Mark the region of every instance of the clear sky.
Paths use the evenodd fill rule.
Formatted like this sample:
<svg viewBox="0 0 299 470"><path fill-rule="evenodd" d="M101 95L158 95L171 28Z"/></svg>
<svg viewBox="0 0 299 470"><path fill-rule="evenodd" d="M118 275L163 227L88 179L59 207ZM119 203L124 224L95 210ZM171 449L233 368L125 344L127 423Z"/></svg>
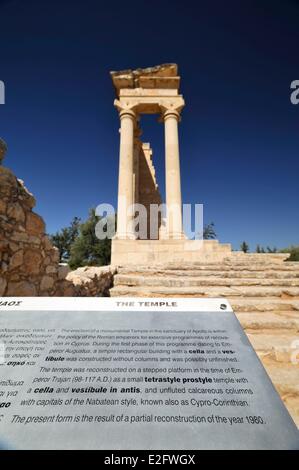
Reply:
<svg viewBox="0 0 299 470"><path fill-rule="evenodd" d="M37 197L36 211L44 217L49 234L68 224L75 215L86 218L89 209L102 202L116 203L117 189L119 139L119 119L113 104L114 94L109 74L110 70L151 66L167 62L177 62L182 77L181 89L186 102L180 126L180 146L183 201L191 203L204 203L204 222L214 221L219 240L232 243L235 248L245 239L253 250L257 244L281 247L299 243L299 105L295 106L290 103L290 83L299 78L298 46L299 42L299 2L294 0L227 0L201 1L179 0L123 1L9 0L0 2L0 79L6 84L6 105L0 105L0 137L6 139L9 149L5 162ZM164 194L164 153L163 126L157 123L156 115L142 118L143 140L151 142L159 185Z"/></svg>

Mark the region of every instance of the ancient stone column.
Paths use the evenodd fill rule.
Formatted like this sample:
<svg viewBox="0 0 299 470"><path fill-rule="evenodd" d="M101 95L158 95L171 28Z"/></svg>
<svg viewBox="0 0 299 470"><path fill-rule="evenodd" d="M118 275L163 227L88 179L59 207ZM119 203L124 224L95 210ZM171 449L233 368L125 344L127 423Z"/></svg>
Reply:
<svg viewBox="0 0 299 470"><path fill-rule="evenodd" d="M135 113L131 110L120 110L120 120L121 124L120 129L120 145L119 168L118 195L117 229L116 238L123 239L130 239L135 238L132 221L133 221L133 215L128 215L128 208L134 204L133 172L134 158L134 129L136 118Z"/></svg>
<svg viewBox="0 0 299 470"><path fill-rule="evenodd" d="M139 164L140 154L142 146L142 143L140 139L142 132L139 126L137 126L134 130L134 147L133 168L133 191L134 203L139 203Z"/></svg>
<svg viewBox="0 0 299 470"><path fill-rule="evenodd" d="M176 110L166 110L163 115L165 128L165 144L166 188L167 224L166 222L168 238L183 238L182 217L181 186L180 175L179 147L178 130L178 123L180 116Z"/></svg>

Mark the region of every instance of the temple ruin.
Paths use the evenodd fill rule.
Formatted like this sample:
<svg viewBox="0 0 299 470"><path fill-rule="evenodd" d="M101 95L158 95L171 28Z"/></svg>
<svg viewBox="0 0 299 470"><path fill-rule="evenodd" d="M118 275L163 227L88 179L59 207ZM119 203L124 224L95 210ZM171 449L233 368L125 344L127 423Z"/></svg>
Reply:
<svg viewBox="0 0 299 470"><path fill-rule="evenodd" d="M191 261L222 258L230 254L231 248L229 244L221 244L216 240L187 240L183 230L178 124L181 118L181 112L185 104L183 97L179 92L180 80L177 64L166 64L150 68L110 72L116 95L114 104L120 115L120 142L117 221L117 233L112 242L112 264L168 263L174 261ZM166 201L166 214L160 212L155 220L150 210L151 205L160 205L162 201L156 179L152 156L152 151L149 143L142 143L140 139L141 131L140 123L142 114L156 114L160 116L160 122L164 123L165 149ZM136 231L135 222L137 204L142 204L145 208L145 212L139 214L139 223L146 225L145 236L141 237Z"/></svg>

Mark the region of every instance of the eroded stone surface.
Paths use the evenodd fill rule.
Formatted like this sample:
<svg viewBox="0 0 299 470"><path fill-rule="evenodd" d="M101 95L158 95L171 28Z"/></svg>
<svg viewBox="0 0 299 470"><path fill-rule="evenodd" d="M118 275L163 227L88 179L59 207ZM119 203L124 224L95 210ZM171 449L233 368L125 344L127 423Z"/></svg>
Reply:
<svg viewBox="0 0 299 470"><path fill-rule="evenodd" d="M74 271L69 272L66 276L65 280L60 282L61 295L58 291L58 295L71 296L105 296L109 295L109 290L113 284L113 277L116 272L116 268L112 266L105 266L101 267L85 267L79 268Z"/></svg>

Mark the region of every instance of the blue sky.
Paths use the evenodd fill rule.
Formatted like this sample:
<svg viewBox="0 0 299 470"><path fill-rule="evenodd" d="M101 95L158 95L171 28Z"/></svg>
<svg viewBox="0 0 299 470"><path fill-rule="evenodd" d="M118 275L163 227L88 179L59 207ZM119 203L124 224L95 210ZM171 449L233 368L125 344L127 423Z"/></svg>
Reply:
<svg viewBox="0 0 299 470"><path fill-rule="evenodd" d="M185 203L204 203L204 222L214 221L219 240L232 243L235 248L245 239L253 250L257 244L282 247L299 242L299 157L299 105L295 106L290 103L290 83L299 77L298 47L299 41L299 2L286 0L202 1L124 1L103 2L91 0L79 1L16 1L0 1L0 79L6 84L6 104L0 106L0 136L7 141L9 149L5 164L21 178L37 198L36 211L44 217L49 234L68 224L74 216L87 217L88 209L102 202L116 203L119 152L118 115L113 106L114 95L109 70L143 67L169 62L177 62L182 79L181 87L186 103L180 126L180 146L183 199ZM164 153L163 126L157 123L157 116L145 116L142 120L143 140L151 142L159 185L164 194Z"/></svg>

